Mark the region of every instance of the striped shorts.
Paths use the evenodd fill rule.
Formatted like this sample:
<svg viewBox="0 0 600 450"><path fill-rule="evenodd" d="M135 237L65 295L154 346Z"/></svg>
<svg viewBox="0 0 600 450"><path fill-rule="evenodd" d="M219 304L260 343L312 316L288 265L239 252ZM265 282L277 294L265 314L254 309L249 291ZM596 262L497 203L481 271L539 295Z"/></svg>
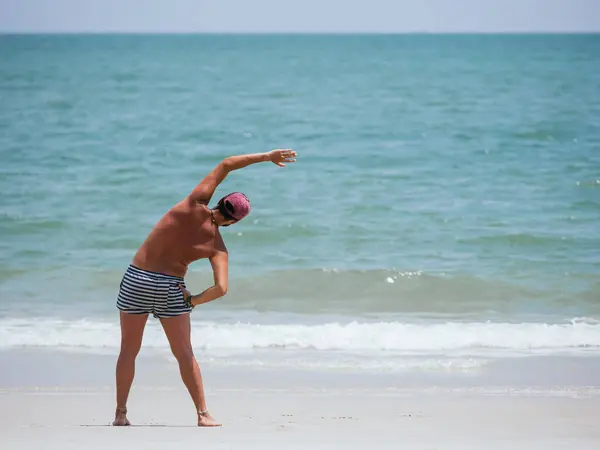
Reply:
<svg viewBox="0 0 600 450"><path fill-rule="evenodd" d="M185 288L184 278L145 270L130 265L126 271L121 281L117 301L117 308L125 313L138 314L147 314L152 313L155 318L167 318L191 312L192 308L185 303L183 294L179 287L179 283Z"/></svg>

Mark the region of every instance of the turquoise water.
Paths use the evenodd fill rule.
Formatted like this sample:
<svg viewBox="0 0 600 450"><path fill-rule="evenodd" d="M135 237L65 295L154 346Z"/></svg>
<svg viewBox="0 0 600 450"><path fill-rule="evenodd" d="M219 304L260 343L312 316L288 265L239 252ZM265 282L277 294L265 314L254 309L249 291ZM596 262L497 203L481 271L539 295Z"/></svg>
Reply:
<svg viewBox="0 0 600 450"><path fill-rule="evenodd" d="M572 327L541 339L546 347L600 349L600 120L600 35L559 36L0 36L0 325L10 345L41 345L58 322L69 329L50 344L67 345L72 332L85 341L86 326L73 328L79 319L101 328L115 322L114 298L122 272L155 222L226 155L292 147L299 153L297 164L282 169L263 163L231 174L215 196L239 189L250 195L254 209L248 220L223 232L231 254L231 283L229 296L207 306L198 321L275 325L264 346L287 346L276 338L290 331L289 324L369 323L428 326L441 323L552 325ZM188 283L197 292L211 282L210 265L200 261L192 266ZM504 329L473 331L474 345L502 345ZM534 346L542 329L524 328L523 348ZM301 330L292 335L314 349L320 346ZM46 337L32 332L34 322L47 319ZM476 340L487 331L499 334L492 344ZM310 329L317 335L338 336L338 330ZM468 327L444 332L470 333ZM400 327L391 335L404 336Z"/></svg>

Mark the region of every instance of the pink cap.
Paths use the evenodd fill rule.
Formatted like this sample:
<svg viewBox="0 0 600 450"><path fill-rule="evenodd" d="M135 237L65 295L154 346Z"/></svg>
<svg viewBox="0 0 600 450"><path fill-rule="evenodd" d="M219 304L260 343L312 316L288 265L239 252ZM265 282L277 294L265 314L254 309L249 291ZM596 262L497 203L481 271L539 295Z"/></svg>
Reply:
<svg viewBox="0 0 600 450"><path fill-rule="evenodd" d="M225 196L222 200L227 211L230 215L238 221L241 220L249 214L251 209L250 202L246 195L240 192L234 192Z"/></svg>

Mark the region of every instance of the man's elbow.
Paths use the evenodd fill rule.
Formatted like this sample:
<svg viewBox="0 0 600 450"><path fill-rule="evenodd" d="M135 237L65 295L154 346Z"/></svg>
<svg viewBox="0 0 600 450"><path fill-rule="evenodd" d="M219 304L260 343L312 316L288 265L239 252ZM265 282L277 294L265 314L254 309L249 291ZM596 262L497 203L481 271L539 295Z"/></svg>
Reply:
<svg viewBox="0 0 600 450"><path fill-rule="evenodd" d="M231 157L226 157L219 164L226 173L232 171L233 169L233 161Z"/></svg>
<svg viewBox="0 0 600 450"><path fill-rule="evenodd" d="M227 284L223 283L217 283L215 287L217 292L220 297L224 296L227 294L228 288Z"/></svg>

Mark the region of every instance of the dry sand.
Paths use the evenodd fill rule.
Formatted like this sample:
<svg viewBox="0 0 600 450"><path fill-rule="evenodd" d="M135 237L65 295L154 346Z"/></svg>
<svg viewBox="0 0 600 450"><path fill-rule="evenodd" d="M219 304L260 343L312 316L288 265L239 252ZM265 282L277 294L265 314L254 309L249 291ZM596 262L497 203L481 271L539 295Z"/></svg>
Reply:
<svg viewBox="0 0 600 450"><path fill-rule="evenodd" d="M129 402L130 418L134 426L126 428L110 427L114 407L112 378L100 383L90 375L95 373L105 376L113 371L112 358L75 358L55 355L68 361L56 366L39 364L34 371L24 372L23 357L4 353L1 360L5 376L1 378L0 401L2 449L163 449L167 448L250 449L363 449L574 449L597 450L600 446L600 396L595 386L502 387L417 385L404 388L389 382L371 383L375 378L367 374L346 377L326 374L295 372L283 373L264 370L251 373L231 370L203 369L207 386L209 410L224 426L218 429L203 429L196 426L194 409L174 366L166 365L160 369L147 362L139 363L138 374ZM56 383L57 367L63 367L66 383ZM44 358L34 354L26 357L31 367ZM89 361L94 360L102 369L94 370ZM18 373L23 374L21 383L16 382Z"/></svg>

